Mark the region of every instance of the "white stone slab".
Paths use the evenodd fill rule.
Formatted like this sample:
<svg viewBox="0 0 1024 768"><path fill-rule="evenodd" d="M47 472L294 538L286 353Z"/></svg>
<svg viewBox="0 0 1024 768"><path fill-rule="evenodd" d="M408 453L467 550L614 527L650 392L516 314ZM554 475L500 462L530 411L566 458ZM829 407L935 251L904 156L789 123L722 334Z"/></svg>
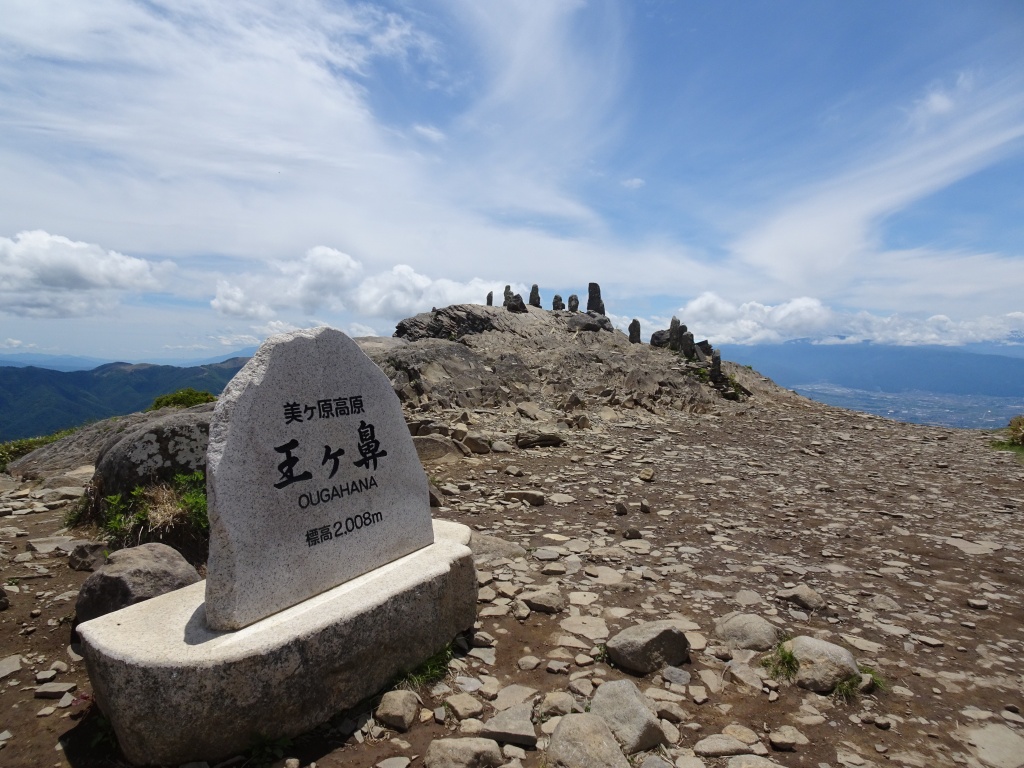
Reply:
<svg viewBox="0 0 1024 768"><path fill-rule="evenodd" d="M193 761L218 761L240 753L254 745L299 735L382 690L394 677L413 668L446 645L456 634L474 626L477 585L467 526L445 521L434 521L435 543L238 631L218 632L206 626L203 583L198 583L80 624L78 630L94 693L104 714L110 719L125 756L134 763L172 765Z"/></svg>
<svg viewBox="0 0 1024 768"><path fill-rule="evenodd" d="M239 629L432 543L427 481L402 414L400 403L384 373L343 332L324 327L270 337L229 384L217 404L211 424L206 473L210 521L210 549L206 587L206 617L213 629Z"/></svg>

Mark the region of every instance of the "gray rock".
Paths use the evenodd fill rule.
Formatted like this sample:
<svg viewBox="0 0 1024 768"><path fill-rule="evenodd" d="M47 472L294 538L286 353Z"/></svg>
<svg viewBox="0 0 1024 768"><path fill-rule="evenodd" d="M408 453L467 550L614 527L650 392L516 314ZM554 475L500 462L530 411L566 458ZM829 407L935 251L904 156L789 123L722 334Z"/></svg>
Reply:
<svg viewBox="0 0 1024 768"><path fill-rule="evenodd" d="M728 762L726 768L779 768L780 764L767 758L754 755L733 756Z"/></svg>
<svg viewBox="0 0 1024 768"><path fill-rule="evenodd" d="M507 311L522 314L528 312L527 307L520 294L515 294L509 301L506 307Z"/></svg>
<svg viewBox="0 0 1024 768"><path fill-rule="evenodd" d="M489 738L465 738L443 739L432 741L423 760L425 768L497 768L505 763L497 743Z"/></svg>
<svg viewBox="0 0 1024 768"><path fill-rule="evenodd" d="M545 496L543 492L530 490L510 490L503 493L503 498L508 501L525 501L531 506L543 506L545 503Z"/></svg>
<svg viewBox="0 0 1024 768"><path fill-rule="evenodd" d="M754 614L745 614L734 612L722 617L715 623L715 634L732 648L765 651L773 647L777 643L781 633L777 627L762 617Z"/></svg>
<svg viewBox="0 0 1024 768"><path fill-rule="evenodd" d="M469 432L462 442L473 454L487 454L491 452L491 448L490 443L485 436L479 433Z"/></svg>
<svg viewBox="0 0 1024 768"><path fill-rule="evenodd" d="M554 691L546 694L537 706L537 715L538 719L545 720L557 716L562 716L571 713L575 704L575 699L571 694L564 691Z"/></svg>
<svg viewBox="0 0 1024 768"><path fill-rule="evenodd" d="M468 546L477 560L491 560L505 558L512 560L527 556L526 550L518 544L493 536L473 531Z"/></svg>
<svg viewBox="0 0 1024 768"><path fill-rule="evenodd" d="M20 655L13 655L2 659L0 659L0 680L4 679L10 675L19 672L21 669L21 659Z"/></svg>
<svg viewBox="0 0 1024 768"><path fill-rule="evenodd" d="M644 763L641 763L640 768L673 768L672 764L668 762L656 755L650 755L645 758Z"/></svg>
<svg viewBox="0 0 1024 768"><path fill-rule="evenodd" d="M859 675L859 671L852 653L848 649L826 641L806 636L799 636L784 643L783 647L791 651L799 663L796 679L797 685L813 692L825 694L832 692L837 684L848 678Z"/></svg>
<svg viewBox="0 0 1024 768"><path fill-rule="evenodd" d="M979 728L960 728L963 738L973 744L977 755L985 765L995 768L1019 768L1024 765L1024 738L1018 733L1002 724L989 724Z"/></svg>
<svg viewBox="0 0 1024 768"><path fill-rule="evenodd" d="M419 714L420 701L414 692L406 690L393 690L384 694L374 716L381 723L400 732L405 732L414 724Z"/></svg>
<svg viewBox="0 0 1024 768"><path fill-rule="evenodd" d="M825 607L826 603L823 597L812 588L802 583L793 588L777 591L775 596L779 599L785 600L796 604L808 610L818 610Z"/></svg>
<svg viewBox="0 0 1024 768"><path fill-rule="evenodd" d="M486 306L493 306L493 291L489 291L486 296Z"/></svg>
<svg viewBox="0 0 1024 768"><path fill-rule="evenodd" d="M588 283L588 292L587 313L594 312L600 315L606 315L605 306L601 296L601 290L599 284L595 282Z"/></svg>
<svg viewBox="0 0 1024 768"><path fill-rule="evenodd" d="M537 284L532 284L528 303L532 306L537 308L541 308L541 301L539 292L539 288Z"/></svg>
<svg viewBox="0 0 1024 768"><path fill-rule="evenodd" d="M751 746L734 737L724 734L714 734L698 741L694 746L694 753L701 757L721 757L750 754Z"/></svg>
<svg viewBox="0 0 1024 768"><path fill-rule="evenodd" d="M568 310L574 313L579 311L579 300L577 294L571 294L568 298Z"/></svg>
<svg viewBox="0 0 1024 768"><path fill-rule="evenodd" d="M551 768L630 768L630 764L623 755L610 729L603 719L593 714L582 714L573 713L561 718L551 737L547 752L547 757Z"/></svg>
<svg viewBox="0 0 1024 768"><path fill-rule="evenodd" d="M670 340L669 330L658 330L653 333L650 340L650 346L658 348L669 348Z"/></svg>
<svg viewBox="0 0 1024 768"><path fill-rule="evenodd" d="M10 601L6 592L0 587L0 611L5 610L10 607Z"/></svg>
<svg viewBox="0 0 1024 768"><path fill-rule="evenodd" d="M480 735L480 737L493 739L499 742L531 748L537 745L537 736L531 718L532 707L530 703L523 703L511 707L497 714L485 723Z"/></svg>
<svg viewBox="0 0 1024 768"><path fill-rule="evenodd" d="M411 438L418 458L422 463L448 463L461 460L464 454L455 441L441 435L432 434L423 436L415 436Z"/></svg>
<svg viewBox="0 0 1024 768"><path fill-rule="evenodd" d="M566 308L565 304L559 294L555 294L553 298L552 305L552 311L564 311Z"/></svg>
<svg viewBox="0 0 1024 768"><path fill-rule="evenodd" d="M205 471L209 429L214 404L209 403L182 410L162 409L137 426L115 434L100 449L92 482L97 503L105 497L116 494L127 494L140 485L172 481L176 475Z"/></svg>
<svg viewBox="0 0 1024 768"><path fill-rule="evenodd" d="M539 447L557 447L563 445L565 441L563 436L557 430L542 430L528 431L516 434L516 445L523 449Z"/></svg>
<svg viewBox="0 0 1024 768"><path fill-rule="evenodd" d="M598 688L591 703L591 713L600 717L606 722L627 755L650 749L665 742L665 736L651 704L631 680L618 680L605 683Z"/></svg>
<svg viewBox="0 0 1024 768"><path fill-rule="evenodd" d="M614 332L614 327L610 319L601 313L591 312L579 313L570 317L567 322L568 328L572 331L592 331L596 332L601 331Z"/></svg>
<svg viewBox="0 0 1024 768"><path fill-rule="evenodd" d="M201 581L199 574L177 551L166 545L158 543L148 543L139 546L117 551L110 554L108 563L102 566L88 577L81 587L76 603L76 623L82 623L120 609Z"/></svg>
<svg viewBox="0 0 1024 768"><path fill-rule="evenodd" d="M70 569L78 571L94 571L106 562L106 553L111 546L105 542L99 541L78 542L70 554L68 562Z"/></svg>
<svg viewBox="0 0 1024 768"><path fill-rule="evenodd" d="M483 704L475 697L468 693L460 693L452 696L445 700L445 704L451 711L458 720L464 720L470 718L475 718L482 714L484 710Z"/></svg>
<svg viewBox="0 0 1024 768"><path fill-rule="evenodd" d="M636 674L645 675L667 665L675 665L686 662L689 656L689 644L684 631L684 623L673 620L663 620L635 625L624 630L609 639L606 646L609 658L614 664Z"/></svg>
<svg viewBox="0 0 1024 768"><path fill-rule="evenodd" d="M554 614L558 613L564 610L566 601L563 595L555 589L543 589L534 591L524 592L517 597L532 610L543 613Z"/></svg>
<svg viewBox="0 0 1024 768"><path fill-rule="evenodd" d="M629 325L629 341L633 344L641 344L641 326L638 320L634 318Z"/></svg>

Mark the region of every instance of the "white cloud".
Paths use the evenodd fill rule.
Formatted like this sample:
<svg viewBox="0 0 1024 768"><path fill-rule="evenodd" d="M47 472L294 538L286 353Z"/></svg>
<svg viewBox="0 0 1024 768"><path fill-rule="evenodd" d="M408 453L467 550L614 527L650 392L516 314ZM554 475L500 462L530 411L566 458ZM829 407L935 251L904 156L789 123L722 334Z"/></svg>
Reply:
<svg viewBox="0 0 1024 768"><path fill-rule="evenodd" d="M869 340L876 343L901 345L922 344L957 345L974 342L1001 341L1014 334L1024 332L1024 311L955 320L943 315L924 317L873 314L865 311L843 312L831 309L815 298L800 297L774 305L751 302L734 304L713 293L704 293L679 309L677 315L696 335L709 338L713 344L741 344L778 343L792 339L809 338L825 343L856 343Z"/></svg>
<svg viewBox="0 0 1024 768"><path fill-rule="evenodd" d="M19 233L12 239L0 236L0 312L37 317L72 317L103 313L116 304L122 294L156 290L158 286L158 274L169 269L167 264L155 265L143 259L128 256L98 246L38 230Z"/></svg>
<svg viewBox="0 0 1024 768"><path fill-rule="evenodd" d="M374 328L364 324L355 322L357 323L350 323L348 332L350 336L356 337L381 336Z"/></svg>
<svg viewBox="0 0 1024 768"><path fill-rule="evenodd" d="M646 183L644 179L636 177L632 178L626 179L621 182L622 186L628 189L633 190L643 187Z"/></svg>
<svg viewBox="0 0 1024 768"><path fill-rule="evenodd" d="M430 125L425 125L417 124L413 126L414 132L432 142L437 143L443 142L446 138L445 134L440 130L434 126Z"/></svg>
<svg viewBox="0 0 1024 768"><path fill-rule="evenodd" d="M31 343L27 344L21 340L10 338L8 338L0 343L0 349L24 349L33 348L37 345Z"/></svg>

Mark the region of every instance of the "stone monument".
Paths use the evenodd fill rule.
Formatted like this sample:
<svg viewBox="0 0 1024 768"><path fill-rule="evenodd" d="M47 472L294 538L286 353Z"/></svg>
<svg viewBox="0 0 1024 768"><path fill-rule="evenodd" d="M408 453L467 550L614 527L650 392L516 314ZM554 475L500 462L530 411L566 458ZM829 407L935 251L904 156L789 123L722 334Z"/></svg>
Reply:
<svg viewBox="0 0 1024 768"><path fill-rule="evenodd" d="M571 312L578 312L579 308L579 300L577 294L571 294L568 298L568 310Z"/></svg>
<svg viewBox="0 0 1024 768"><path fill-rule="evenodd" d="M601 296L601 290L599 284L595 282L588 283L588 293L587 312L596 312L597 314L606 315L604 303Z"/></svg>
<svg viewBox="0 0 1024 768"><path fill-rule="evenodd" d="M552 302L552 311L565 311L565 305L560 294L554 294Z"/></svg>
<svg viewBox="0 0 1024 768"><path fill-rule="evenodd" d="M486 299L486 306L493 306L493 291L489 291L487 294Z"/></svg>
<svg viewBox="0 0 1024 768"><path fill-rule="evenodd" d="M541 308L541 301L539 291L539 286L536 284L532 284L529 299L529 304L537 308Z"/></svg>
<svg viewBox="0 0 1024 768"><path fill-rule="evenodd" d="M633 344L641 344L641 326L638 319L634 318L628 327L629 333L629 341Z"/></svg>
<svg viewBox="0 0 1024 768"><path fill-rule="evenodd" d="M207 458L210 543L207 580L80 624L78 629L97 702L113 726L125 755L133 762L169 764L228 758L256 743L297 736L383 688L394 677L432 655L475 621L476 583L467 527L430 519L426 478L394 392L385 374L342 332L320 327L271 337L229 384L214 410Z"/></svg>

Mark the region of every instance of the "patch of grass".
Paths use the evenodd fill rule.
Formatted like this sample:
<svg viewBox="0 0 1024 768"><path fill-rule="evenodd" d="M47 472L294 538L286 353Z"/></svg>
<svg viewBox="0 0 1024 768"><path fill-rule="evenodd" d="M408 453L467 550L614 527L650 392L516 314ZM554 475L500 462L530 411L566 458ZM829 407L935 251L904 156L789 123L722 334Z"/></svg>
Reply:
<svg viewBox="0 0 1024 768"><path fill-rule="evenodd" d="M167 407L176 407L185 408L197 405L216 401L217 397L208 391L199 391L189 387L157 397L146 411L153 411Z"/></svg>
<svg viewBox="0 0 1024 768"><path fill-rule="evenodd" d="M413 669L397 678L394 687L411 690L417 690L444 679L448 673L448 665L453 657L453 644L449 642L446 646Z"/></svg>
<svg viewBox="0 0 1024 768"><path fill-rule="evenodd" d="M883 692L888 691L890 686L888 680L883 675L873 668L868 666L859 666L860 673L869 675L872 681L873 689Z"/></svg>
<svg viewBox="0 0 1024 768"><path fill-rule="evenodd" d="M701 367L697 367L689 370L688 372L703 383L710 383L710 372L707 368Z"/></svg>
<svg viewBox="0 0 1024 768"><path fill-rule="evenodd" d="M75 433L80 427L76 427L59 431L49 435L21 439L0 443L0 472L5 472L9 463L43 446L54 442Z"/></svg>
<svg viewBox="0 0 1024 768"><path fill-rule="evenodd" d="M597 647L598 651L597 655L593 658L596 663L608 663L608 657L607 646L604 644L599 644Z"/></svg>
<svg viewBox="0 0 1024 768"><path fill-rule="evenodd" d="M1024 448L1024 413L1011 419L1007 428L1008 438L1008 442L1012 445Z"/></svg>
<svg viewBox="0 0 1024 768"><path fill-rule="evenodd" d="M128 494L116 494L104 497L97 506L99 514L94 520L114 549L151 541L164 540L168 534L174 532L173 540L204 542L208 537L209 526L204 472L176 475L171 483L137 487ZM89 503L87 499L78 505L66 518L65 523L87 522Z"/></svg>
<svg viewBox="0 0 1024 768"><path fill-rule="evenodd" d="M856 698L859 692L860 680L860 675L851 675L838 683L832 693L833 698L848 703Z"/></svg>
<svg viewBox="0 0 1024 768"><path fill-rule="evenodd" d="M784 646L785 640L775 646L760 662L761 666L766 669L773 679L779 681L784 680L788 681L794 679L799 668L799 663L792 651Z"/></svg>

